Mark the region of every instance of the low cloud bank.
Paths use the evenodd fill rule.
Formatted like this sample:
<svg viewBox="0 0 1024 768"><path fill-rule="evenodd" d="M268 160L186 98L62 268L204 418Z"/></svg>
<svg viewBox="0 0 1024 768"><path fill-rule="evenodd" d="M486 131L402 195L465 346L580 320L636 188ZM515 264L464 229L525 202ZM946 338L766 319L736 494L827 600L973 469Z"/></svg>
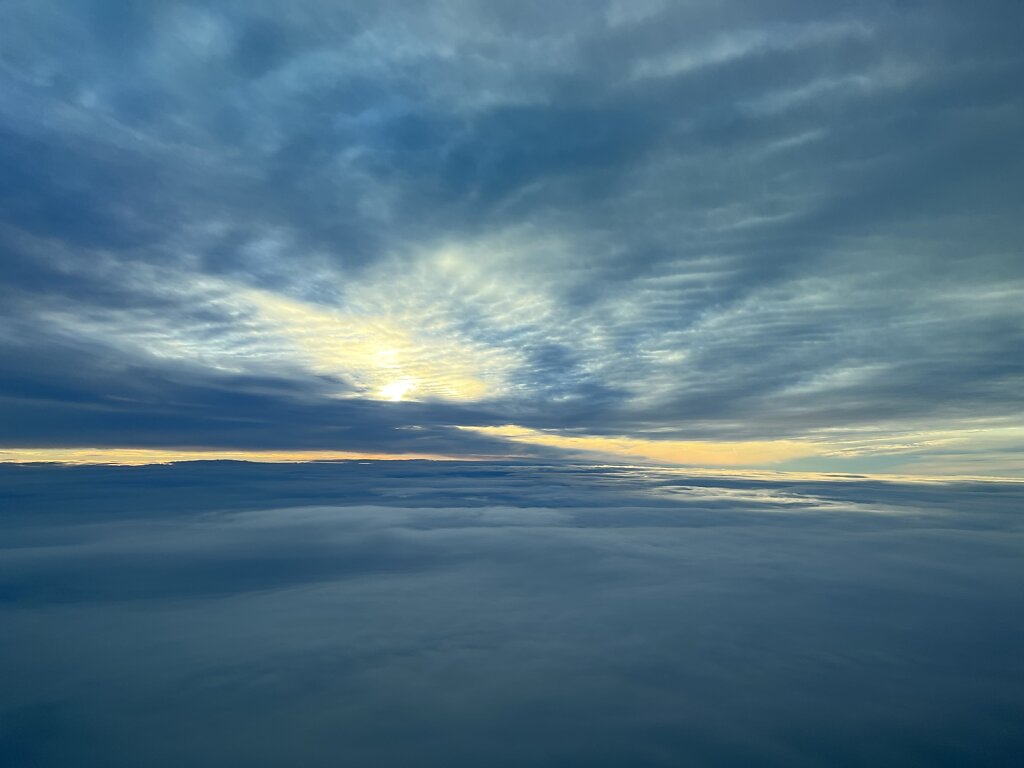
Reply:
<svg viewBox="0 0 1024 768"><path fill-rule="evenodd" d="M0 466L7 499L0 590L1 758L6 765L61 766L332 766L342 762L379 766L864 765L1013 765L1024 743L1016 726L1024 688L1024 570L1020 483L903 484L851 478L764 479L574 466L405 462L282 466L217 463L134 468Z"/></svg>

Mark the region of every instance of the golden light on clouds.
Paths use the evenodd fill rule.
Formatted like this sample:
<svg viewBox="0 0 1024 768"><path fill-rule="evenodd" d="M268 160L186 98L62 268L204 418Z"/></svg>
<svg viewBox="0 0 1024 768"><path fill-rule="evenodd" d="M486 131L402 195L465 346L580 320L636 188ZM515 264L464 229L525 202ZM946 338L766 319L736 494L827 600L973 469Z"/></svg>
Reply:
<svg viewBox="0 0 1024 768"><path fill-rule="evenodd" d="M357 396L387 401L423 400L474 401L500 392L514 363L507 352L462 337L450 328L417 324L415 317L398 314L391 316L320 306L248 288L234 298L255 314L255 320L265 325L265 333L284 342L285 352L295 354L316 373L341 377L352 384Z"/></svg>
<svg viewBox="0 0 1024 768"><path fill-rule="evenodd" d="M409 379L401 379L385 385L379 391L380 398L396 402L400 402L416 390L416 382Z"/></svg>
<svg viewBox="0 0 1024 768"><path fill-rule="evenodd" d="M600 456L615 460L643 461L666 464L716 466L763 466L820 453L820 448L810 443L790 440L717 442L638 439L634 438L566 435L509 425L497 427L459 427L480 434L517 442Z"/></svg>

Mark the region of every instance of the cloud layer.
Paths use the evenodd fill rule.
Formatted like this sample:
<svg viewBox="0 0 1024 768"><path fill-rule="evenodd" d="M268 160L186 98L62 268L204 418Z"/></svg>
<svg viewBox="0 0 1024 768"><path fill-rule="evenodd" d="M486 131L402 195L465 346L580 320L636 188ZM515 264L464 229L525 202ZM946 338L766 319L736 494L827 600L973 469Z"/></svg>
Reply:
<svg viewBox="0 0 1024 768"><path fill-rule="evenodd" d="M886 483L863 479L708 476L680 472L478 463L384 462L274 466L213 462L138 468L0 466L6 497L0 564L0 763L13 766L334 766L342 761L379 766L743 766L1016 766L1021 749L1024 621L1020 483Z"/></svg>
<svg viewBox="0 0 1024 768"><path fill-rule="evenodd" d="M1020 251L1024 58L1014 31L1024 19L1018 3L859 3L854 10L815 3L429 3L173 3L13 0L0 8L0 163L0 418L5 448L135 447L350 451L495 455L525 450L522 445L455 426L540 430L556 439L591 438L724 442L802 441L819 468L906 468L975 474L1014 472L1021 448L1024 259ZM771 450L751 463L780 464Z"/></svg>

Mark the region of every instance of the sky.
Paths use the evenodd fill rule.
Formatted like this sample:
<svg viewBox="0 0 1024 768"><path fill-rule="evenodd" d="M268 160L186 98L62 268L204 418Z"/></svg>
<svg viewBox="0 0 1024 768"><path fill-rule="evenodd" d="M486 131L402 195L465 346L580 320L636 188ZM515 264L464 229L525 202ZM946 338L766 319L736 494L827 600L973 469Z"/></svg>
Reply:
<svg viewBox="0 0 1024 768"><path fill-rule="evenodd" d="M1024 484L1011 481L906 481L751 472L712 476L683 470L503 462L376 461L275 464L206 461L154 466L0 465L0 764L12 768L246 768L372 766L539 768L811 768L1020 766L1024 704Z"/></svg>
<svg viewBox="0 0 1024 768"><path fill-rule="evenodd" d="M1024 332L1024 6L1017 0L544 0L194 0L0 0L0 764L6 768L266 767L723 768L1017 768L1024 747Z"/></svg>
<svg viewBox="0 0 1024 768"><path fill-rule="evenodd" d="M0 460L140 463L201 457L287 460L382 457L573 460L795 471L987 476L1024 475L1024 256L1021 252L1024 191L1024 56L1020 2L613 1L235 2L5 0L0 11Z"/></svg>

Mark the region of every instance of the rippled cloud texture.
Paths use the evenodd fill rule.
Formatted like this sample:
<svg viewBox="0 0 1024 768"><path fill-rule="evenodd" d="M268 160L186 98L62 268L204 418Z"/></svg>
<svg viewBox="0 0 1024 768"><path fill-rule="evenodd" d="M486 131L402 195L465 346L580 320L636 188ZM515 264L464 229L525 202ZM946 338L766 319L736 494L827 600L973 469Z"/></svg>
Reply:
<svg viewBox="0 0 1024 768"><path fill-rule="evenodd" d="M475 456L583 454L682 464L958 474L1020 473L1024 327L1021 239L1024 115L1018 2L523 2L172 2L7 0L0 10L0 444L7 459L72 456L71 449L294 452Z"/></svg>
<svg viewBox="0 0 1024 768"><path fill-rule="evenodd" d="M324 767L588 766L596 768L706 766L898 766L916 768L1019 766L1024 687L1024 572L1021 483L897 483L851 478L717 477L666 471L475 463L373 462L284 465L209 463L127 468L0 466L6 505L0 524L0 763L15 768Z"/></svg>

